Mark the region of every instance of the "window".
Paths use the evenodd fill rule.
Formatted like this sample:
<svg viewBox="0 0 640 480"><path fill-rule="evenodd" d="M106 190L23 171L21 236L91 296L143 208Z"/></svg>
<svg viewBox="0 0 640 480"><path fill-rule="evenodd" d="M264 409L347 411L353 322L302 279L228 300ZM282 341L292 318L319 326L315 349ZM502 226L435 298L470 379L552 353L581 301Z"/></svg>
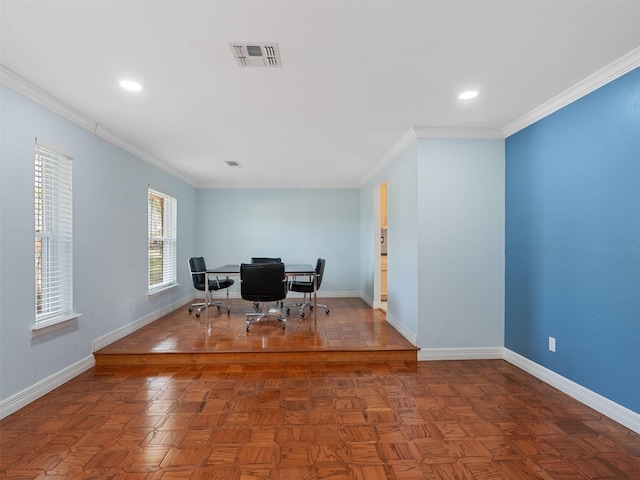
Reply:
<svg viewBox="0 0 640 480"><path fill-rule="evenodd" d="M72 289L72 248L72 158L52 148L46 147L36 141L35 158L35 182L34 186L35 202L35 322L37 326L69 319L73 311Z"/></svg>
<svg viewBox="0 0 640 480"><path fill-rule="evenodd" d="M148 285L150 295L166 288L176 285L177 225L177 199L171 196L152 189L148 189Z"/></svg>

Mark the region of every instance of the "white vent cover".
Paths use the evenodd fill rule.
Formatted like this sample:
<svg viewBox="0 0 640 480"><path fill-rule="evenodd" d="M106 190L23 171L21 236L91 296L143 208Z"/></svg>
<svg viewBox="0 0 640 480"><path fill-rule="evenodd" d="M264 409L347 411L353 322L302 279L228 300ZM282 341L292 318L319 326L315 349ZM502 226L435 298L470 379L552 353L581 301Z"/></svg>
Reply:
<svg viewBox="0 0 640 480"><path fill-rule="evenodd" d="M278 46L276 43L251 43L229 42L230 48L238 66L243 67L280 67L281 63Z"/></svg>
<svg viewBox="0 0 640 480"><path fill-rule="evenodd" d="M241 164L239 162L235 161L225 161L226 164L231 167L241 167Z"/></svg>

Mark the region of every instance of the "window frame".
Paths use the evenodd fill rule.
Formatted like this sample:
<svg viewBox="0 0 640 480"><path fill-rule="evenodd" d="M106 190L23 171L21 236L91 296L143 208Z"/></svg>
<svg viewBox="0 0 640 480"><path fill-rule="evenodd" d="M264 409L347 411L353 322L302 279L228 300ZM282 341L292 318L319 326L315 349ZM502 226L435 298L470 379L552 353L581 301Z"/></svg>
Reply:
<svg viewBox="0 0 640 480"><path fill-rule="evenodd" d="M38 330L74 319L80 315L73 311L73 156L63 149L36 139L34 155L34 322L32 330Z"/></svg>
<svg viewBox="0 0 640 480"><path fill-rule="evenodd" d="M177 198L174 196L149 186L147 198L148 202L147 286L149 297L177 286ZM161 250L161 271L156 267L152 266L152 260L157 262L158 258L157 252L159 246ZM161 199L161 212L154 212L153 202ZM152 277L161 275L160 281L152 283ZM162 231L157 230L159 226Z"/></svg>

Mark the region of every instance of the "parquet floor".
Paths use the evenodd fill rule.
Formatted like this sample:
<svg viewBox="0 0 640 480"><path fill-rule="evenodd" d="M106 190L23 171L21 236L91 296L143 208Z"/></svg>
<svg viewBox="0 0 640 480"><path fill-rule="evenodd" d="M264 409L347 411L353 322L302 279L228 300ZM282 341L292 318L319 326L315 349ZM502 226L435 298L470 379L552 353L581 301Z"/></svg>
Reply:
<svg viewBox="0 0 640 480"><path fill-rule="evenodd" d="M356 361L417 360L417 349L385 321L385 313L371 308L358 298L321 299L329 305L331 311L328 316L321 307L302 318L294 311L287 317L285 330L277 320L270 319L252 324L247 334L245 327L245 314L252 309L252 304L241 299L231 299L231 313L218 313L217 308L211 308L208 325L203 312L200 319L189 313L187 306L179 309L98 351L95 355L97 365L184 364L218 364L222 362L232 363L351 362Z"/></svg>
<svg viewBox="0 0 640 480"><path fill-rule="evenodd" d="M640 437L503 360L417 362L409 361L278 363L218 363L181 365L103 366L86 372L0 422L0 479L26 479L69 480L92 479L171 480L305 480L514 479L640 479ZM333 312L349 316L349 302L331 306ZM358 315L354 310L352 320L357 329Z"/></svg>

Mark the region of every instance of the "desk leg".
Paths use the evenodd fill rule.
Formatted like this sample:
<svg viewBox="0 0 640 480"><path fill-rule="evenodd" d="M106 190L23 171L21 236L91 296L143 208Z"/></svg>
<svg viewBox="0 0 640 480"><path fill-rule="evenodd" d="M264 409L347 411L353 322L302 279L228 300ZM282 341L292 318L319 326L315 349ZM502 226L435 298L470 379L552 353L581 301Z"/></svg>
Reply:
<svg viewBox="0 0 640 480"><path fill-rule="evenodd" d="M204 277L205 283L205 309L206 315L205 313L206 325L208 329L209 327L209 298L208 296L210 292L208 287L209 283L209 277L207 272L205 272L205 279Z"/></svg>

